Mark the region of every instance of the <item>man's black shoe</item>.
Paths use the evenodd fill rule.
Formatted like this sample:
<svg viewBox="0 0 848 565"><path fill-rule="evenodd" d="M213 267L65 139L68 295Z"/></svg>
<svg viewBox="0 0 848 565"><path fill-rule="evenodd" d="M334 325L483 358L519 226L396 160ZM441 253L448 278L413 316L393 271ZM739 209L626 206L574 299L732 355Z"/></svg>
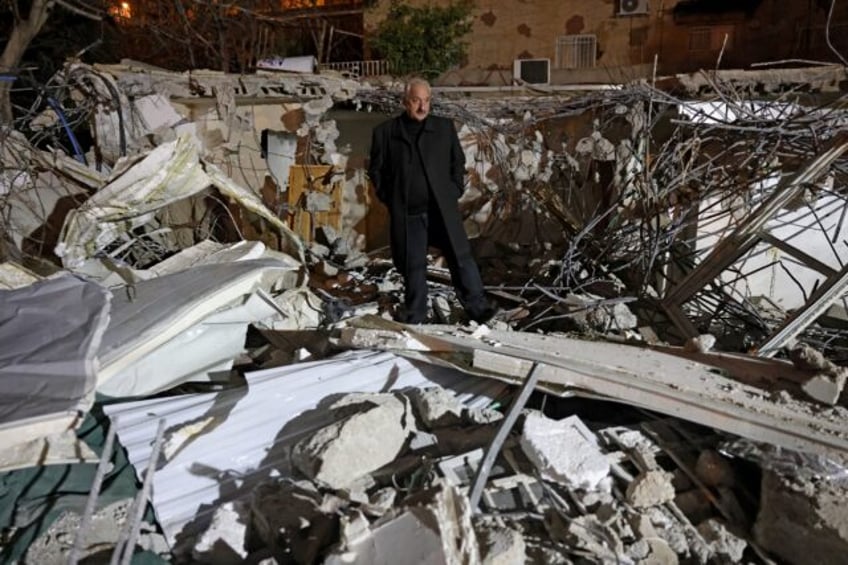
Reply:
<svg viewBox="0 0 848 565"><path fill-rule="evenodd" d="M481 311L472 313L469 314L469 318L479 324L484 324L490 321L494 317L497 312L497 309L491 306L488 306Z"/></svg>

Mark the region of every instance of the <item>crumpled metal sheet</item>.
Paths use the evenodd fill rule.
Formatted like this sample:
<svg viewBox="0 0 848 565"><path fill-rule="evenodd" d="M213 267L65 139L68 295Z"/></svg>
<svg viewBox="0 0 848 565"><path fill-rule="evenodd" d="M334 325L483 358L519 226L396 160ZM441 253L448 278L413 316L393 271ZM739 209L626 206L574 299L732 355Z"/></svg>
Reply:
<svg viewBox="0 0 848 565"><path fill-rule="evenodd" d="M303 261L302 244L283 222L264 206L259 197L231 180L217 167L200 159L196 140L188 134L182 134L174 141L161 144L137 162L127 161L118 165L111 181L79 207L69 213L63 226L60 241L55 250L66 268L72 269L80 267L84 261L103 251L123 234L152 221L157 211L173 203L197 194L213 186L248 210L261 216L287 235L294 252Z"/></svg>
<svg viewBox="0 0 848 565"><path fill-rule="evenodd" d="M227 501L249 497L255 485L272 476L288 474L287 450L298 440L326 424L314 409L325 397L351 392L380 392L438 385L449 389L468 407L484 407L508 385L492 380L475 378L457 370L428 365L418 365L387 352L357 351L345 353L332 358L247 373L247 386L216 393L187 395L108 405L103 408L117 428L118 438L127 451L130 461L138 472L147 467L159 419L166 419L165 447L153 479L152 502L158 521L170 544L175 543L178 536L195 534L208 523L215 509Z"/></svg>
<svg viewBox="0 0 848 565"><path fill-rule="evenodd" d="M243 351L245 332L249 323L265 319L278 311L261 300L247 300L259 289L268 290L292 270L291 265L273 257L225 263L201 265L115 290L112 305L112 319L99 351L101 366L97 387L98 392L116 397L139 396L155 393L212 371L228 369L236 356Z"/></svg>

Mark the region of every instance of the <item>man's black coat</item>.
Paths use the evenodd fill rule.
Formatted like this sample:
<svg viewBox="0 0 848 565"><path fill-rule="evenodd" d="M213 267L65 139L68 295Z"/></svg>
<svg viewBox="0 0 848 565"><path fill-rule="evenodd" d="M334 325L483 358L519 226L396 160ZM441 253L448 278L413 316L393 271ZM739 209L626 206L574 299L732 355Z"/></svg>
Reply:
<svg viewBox="0 0 848 565"><path fill-rule="evenodd" d="M430 115L426 119L418 141L424 169L431 191L442 217L447 234L434 234L451 246L460 263L471 257L471 251L458 209L457 201L464 191L465 159L453 122L446 118ZM375 187L378 198L388 207L390 215L390 240L394 264L401 273L407 273L406 242L407 235L406 224L408 177L412 168L412 159L417 158L413 144L406 132L400 115L377 126L373 132L369 168L369 176Z"/></svg>

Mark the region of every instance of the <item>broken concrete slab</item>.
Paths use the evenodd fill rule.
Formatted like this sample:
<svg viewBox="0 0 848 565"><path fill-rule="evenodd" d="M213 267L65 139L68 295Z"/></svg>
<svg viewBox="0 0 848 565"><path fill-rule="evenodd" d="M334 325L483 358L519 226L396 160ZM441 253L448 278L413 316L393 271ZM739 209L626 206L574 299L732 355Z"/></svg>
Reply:
<svg viewBox="0 0 848 565"><path fill-rule="evenodd" d="M593 440L593 435L587 435L587 431L577 417L573 416L560 421L552 420L537 412L530 412L525 419L520 440L520 444L525 454L536 466L544 478L575 488L590 490L601 488L603 481L609 476L610 464Z"/></svg>
<svg viewBox="0 0 848 565"><path fill-rule="evenodd" d="M391 394L353 394L344 397L327 408L335 414L334 423L317 430L308 438L295 445L292 455L293 464L308 477L334 488L344 488L360 478L394 460L402 450L408 438L415 428L410 406L403 399Z"/></svg>
<svg viewBox="0 0 848 565"><path fill-rule="evenodd" d="M848 378L848 373L842 372L841 374L834 376L823 374L816 375L802 385L802 389L810 398L828 405L836 405L841 397L846 381Z"/></svg>
<svg viewBox="0 0 848 565"><path fill-rule="evenodd" d="M805 343L799 343L789 351L789 356L796 367L811 374L811 378L802 384L802 390L813 399L826 404L833 405L838 402L848 378L848 369L839 366L829 360L820 352Z"/></svg>
<svg viewBox="0 0 848 565"><path fill-rule="evenodd" d="M586 391L679 417L746 437L804 451L826 454L848 453L848 433L838 419L822 414L818 407L807 402L791 399L778 403L772 399L770 391L737 382L719 374L709 366L653 351L626 345L520 332L491 331L484 339L478 340L457 332L437 327L420 326L413 330L406 328L433 351L463 351L473 355L475 374L488 373L512 382L526 374L533 362L540 363L541 374L539 388L561 395L564 386L571 394Z"/></svg>

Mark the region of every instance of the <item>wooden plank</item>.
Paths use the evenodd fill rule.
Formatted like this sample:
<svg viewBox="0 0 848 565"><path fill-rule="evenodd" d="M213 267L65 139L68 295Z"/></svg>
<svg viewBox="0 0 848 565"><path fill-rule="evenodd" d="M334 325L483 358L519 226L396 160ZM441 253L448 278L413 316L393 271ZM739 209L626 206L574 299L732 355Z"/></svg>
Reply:
<svg viewBox="0 0 848 565"><path fill-rule="evenodd" d="M332 167L328 165L292 165L289 172L289 187L287 193L287 203L291 213L290 220L290 228L305 242L313 241L316 229L322 226L330 226L340 233L342 225L341 218L342 185L341 181L329 182ZM318 192L328 195L330 202L330 208L326 211L309 211L306 206L308 192Z"/></svg>

